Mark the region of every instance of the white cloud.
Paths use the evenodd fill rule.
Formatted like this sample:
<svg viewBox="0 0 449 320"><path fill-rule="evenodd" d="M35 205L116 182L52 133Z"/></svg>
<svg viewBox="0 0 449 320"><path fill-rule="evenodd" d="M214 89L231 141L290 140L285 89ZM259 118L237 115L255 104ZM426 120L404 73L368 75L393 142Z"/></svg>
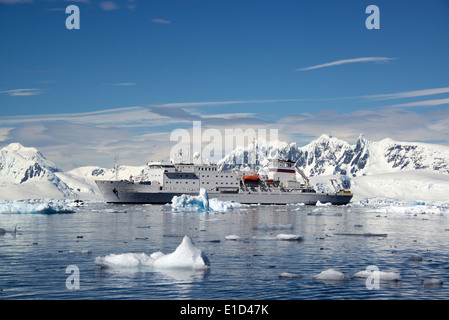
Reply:
<svg viewBox="0 0 449 320"><path fill-rule="evenodd" d="M10 130L14 129L14 127L0 127L0 141L3 141L8 139Z"/></svg>
<svg viewBox="0 0 449 320"><path fill-rule="evenodd" d="M438 140L445 141L449 145L449 127L444 125L444 119L449 119L449 109L431 112L424 114L400 108L386 108L381 110L359 110L349 113L338 113L334 111L321 111L311 114L307 114L291 115L278 121L279 131L290 135L289 140L306 143L310 142L310 137L317 137L324 133L330 134L342 139L352 142L356 141L361 132L370 140L374 141L383 139L388 137L396 140L409 141L433 141ZM303 141L298 141L298 137L305 137Z"/></svg>
<svg viewBox="0 0 449 320"><path fill-rule="evenodd" d="M449 87L444 87L446 88L439 88L429 89L410 91L396 93L388 94L384 94L374 95L364 96L367 98L371 98L381 100L397 99L402 98L408 98L425 96L445 93L449 93Z"/></svg>
<svg viewBox="0 0 449 320"><path fill-rule="evenodd" d="M156 19L152 19L153 24L154 23L163 24L171 24L171 21L164 19L158 18L154 18Z"/></svg>
<svg viewBox="0 0 449 320"><path fill-rule="evenodd" d="M397 58L379 57L360 57L362 58L348 59L335 61L322 64L303 68L296 69L296 71L304 71L322 68L340 65L347 64L365 62L387 62L395 59Z"/></svg>
<svg viewBox="0 0 449 320"><path fill-rule="evenodd" d="M123 83L112 84L115 86L132 86L136 85L136 83L128 82L121 82Z"/></svg>
<svg viewBox="0 0 449 320"><path fill-rule="evenodd" d="M115 2L111 1L104 1L100 3L100 5L101 9L105 11L109 11L118 9L118 7Z"/></svg>
<svg viewBox="0 0 449 320"><path fill-rule="evenodd" d="M446 98L442 99L438 99L419 101L401 104L397 104L392 106L393 107L428 107L441 105L445 104L449 104L449 98Z"/></svg>
<svg viewBox="0 0 449 320"><path fill-rule="evenodd" d="M44 92L40 89L36 89L35 88L31 89L14 89L10 90L0 91L0 93L5 93L11 96L29 96L42 94Z"/></svg>
<svg viewBox="0 0 449 320"><path fill-rule="evenodd" d="M309 113L299 113L287 115L280 119L246 111L242 108L242 113L222 113L202 112L203 107L218 106L234 104L252 104L314 101L323 99L232 100L226 101L186 102L136 106L81 113L0 117L0 139L1 143L20 142L27 146L36 147L63 169L69 169L83 165L111 166L114 155L118 154L122 164L137 165L143 164L151 158L160 160L168 157L171 148L176 142L170 141L170 134L172 130L180 128L192 130L192 121L201 121L202 129L217 129L223 133L225 129L277 129L281 140L292 142L307 143L324 133L330 134L354 143L361 132L370 140L379 140L389 137L393 139L407 141L432 141L439 140L449 144L449 108L436 110L430 109L425 113L403 108L409 106L439 105L449 102L448 98L406 103L382 109L359 110L348 113L339 113L335 111L313 111L313 105L309 105ZM402 97L406 98L446 92L445 88L403 92L389 95L391 99ZM291 108L292 112L299 109Z"/></svg>
<svg viewBox="0 0 449 320"><path fill-rule="evenodd" d="M34 1L32 0L0 0L0 4L8 4L10 5L15 4L26 3L30 3Z"/></svg>

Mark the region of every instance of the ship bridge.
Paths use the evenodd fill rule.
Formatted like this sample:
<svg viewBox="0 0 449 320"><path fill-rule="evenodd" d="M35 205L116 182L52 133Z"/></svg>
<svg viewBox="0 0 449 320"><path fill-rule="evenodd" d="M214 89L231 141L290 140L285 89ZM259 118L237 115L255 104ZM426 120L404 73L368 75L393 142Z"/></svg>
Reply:
<svg viewBox="0 0 449 320"><path fill-rule="evenodd" d="M165 189L176 190L199 190L200 188L204 188L208 190L238 190L239 186L239 181L235 173L225 172L220 172L216 164L207 164L179 163L178 164L157 162L155 163L149 163L149 175L150 180L156 182Z"/></svg>

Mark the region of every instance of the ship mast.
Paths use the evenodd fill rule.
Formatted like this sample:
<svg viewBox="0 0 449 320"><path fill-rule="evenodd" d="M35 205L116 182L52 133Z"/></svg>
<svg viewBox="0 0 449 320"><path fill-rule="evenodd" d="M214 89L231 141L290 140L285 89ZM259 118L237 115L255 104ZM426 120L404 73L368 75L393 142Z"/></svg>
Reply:
<svg viewBox="0 0 449 320"><path fill-rule="evenodd" d="M118 155L115 155L114 159L114 163L113 168L115 171L115 180L118 181L118 168L119 170L118 161Z"/></svg>

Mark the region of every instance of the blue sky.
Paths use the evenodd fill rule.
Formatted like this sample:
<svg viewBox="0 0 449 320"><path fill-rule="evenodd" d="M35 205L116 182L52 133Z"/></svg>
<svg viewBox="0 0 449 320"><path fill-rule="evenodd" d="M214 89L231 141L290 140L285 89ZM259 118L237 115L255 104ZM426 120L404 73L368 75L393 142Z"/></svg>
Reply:
<svg viewBox="0 0 449 320"><path fill-rule="evenodd" d="M175 128L192 128L192 121L202 121L203 128L276 128L281 139L303 145L324 133L329 134L354 143L362 132L368 140L379 140L388 137L398 140L449 144L449 0L416 1L410 0L381 1L345 0L274 1L226 0L132 0L101 1L87 0L0 0L0 147L16 142L35 147L64 170L83 165L110 166L116 153L124 164L137 165L152 157L163 157L173 144L168 137ZM365 25L367 6L373 4L380 8L380 30L368 30ZM80 11L80 30L67 30L65 7L76 4Z"/></svg>

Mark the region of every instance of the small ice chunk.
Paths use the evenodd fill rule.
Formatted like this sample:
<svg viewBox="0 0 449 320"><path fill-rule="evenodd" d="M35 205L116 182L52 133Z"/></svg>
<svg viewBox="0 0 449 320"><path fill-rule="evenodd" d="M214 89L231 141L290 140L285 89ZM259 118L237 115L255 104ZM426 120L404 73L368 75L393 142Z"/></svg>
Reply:
<svg viewBox="0 0 449 320"><path fill-rule="evenodd" d="M298 241L302 240L302 236L301 235L291 234L287 234L281 233L283 234L278 234L277 237L278 240L296 241Z"/></svg>
<svg viewBox="0 0 449 320"><path fill-rule="evenodd" d="M331 202L323 203L322 203L318 200L316 204L316 206L332 206L332 203Z"/></svg>
<svg viewBox="0 0 449 320"><path fill-rule="evenodd" d="M443 285L443 281L439 279L424 279L422 282L423 285L426 286L430 287L431 286L441 286Z"/></svg>
<svg viewBox="0 0 449 320"><path fill-rule="evenodd" d="M312 277L312 279L316 280L327 281L342 281L346 280L346 276L342 273L333 269L328 269Z"/></svg>
<svg viewBox="0 0 449 320"><path fill-rule="evenodd" d="M374 271L369 271L363 270L365 271L360 271L354 274L354 277L366 279L366 278L371 277L375 279L379 279L381 281L399 281L401 278L400 274L395 272Z"/></svg>
<svg viewBox="0 0 449 320"><path fill-rule="evenodd" d="M279 274L279 278L299 278L303 277L301 275L287 272L282 272L284 273Z"/></svg>

